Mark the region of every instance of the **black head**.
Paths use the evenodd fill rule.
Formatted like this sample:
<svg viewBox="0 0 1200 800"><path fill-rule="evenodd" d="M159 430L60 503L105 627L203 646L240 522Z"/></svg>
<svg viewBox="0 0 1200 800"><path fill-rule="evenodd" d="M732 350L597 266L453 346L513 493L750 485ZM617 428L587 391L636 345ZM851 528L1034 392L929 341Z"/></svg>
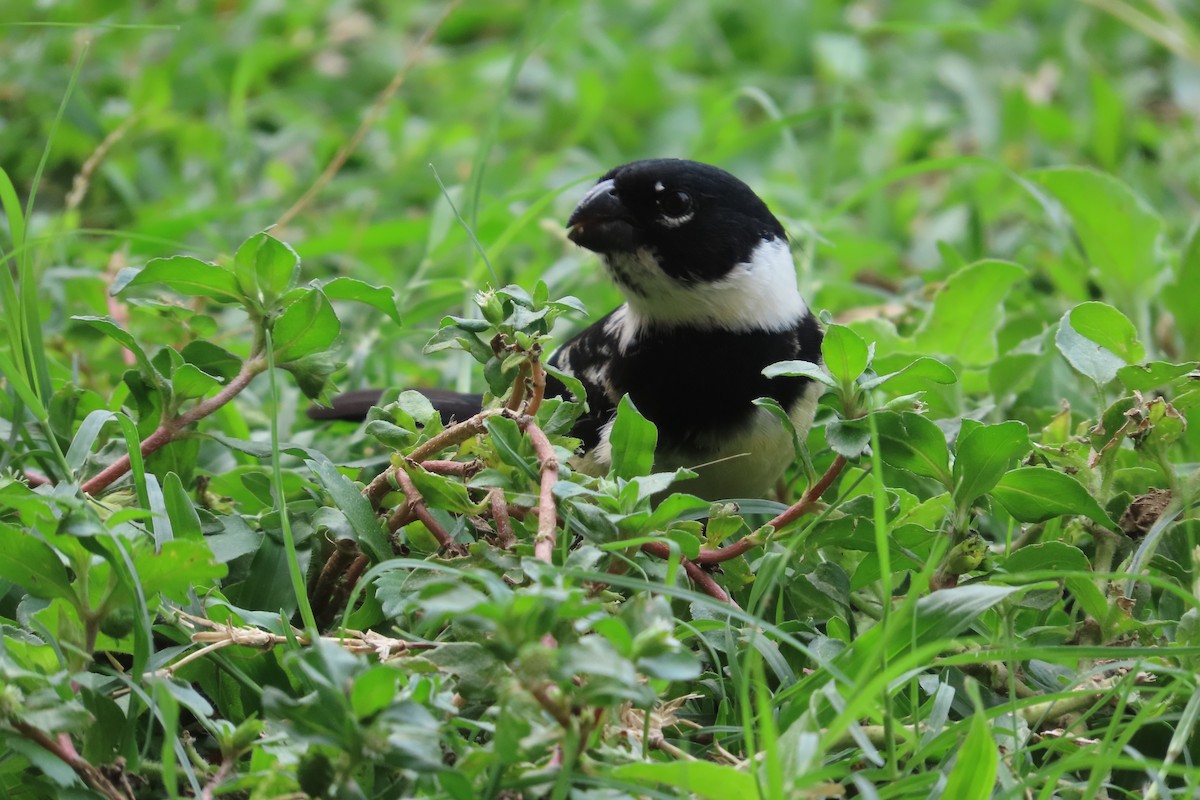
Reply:
<svg viewBox="0 0 1200 800"><path fill-rule="evenodd" d="M617 262L630 262L629 256L641 253L651 257L668 277L684 283L717 281L738 264L747 262L758 245L771 240L787 241L784 229L765 204L744 182L717 167L693 161L674 159L652 159L625 164L606 173L581 201L568 220L569 238L577 244L607 257L610 268Z"/></svg>

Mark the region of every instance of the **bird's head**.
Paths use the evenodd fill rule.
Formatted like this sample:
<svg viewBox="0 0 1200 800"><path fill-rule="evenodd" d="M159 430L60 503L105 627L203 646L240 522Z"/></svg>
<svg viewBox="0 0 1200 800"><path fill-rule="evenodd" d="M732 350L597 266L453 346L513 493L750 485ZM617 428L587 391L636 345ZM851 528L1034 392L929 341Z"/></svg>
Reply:
<svg viewBox="0 0 1200 800"><path fill-rule="evenodd" d="M588 191L568 219L569 238L578 245L598 253L629 304L645 320L662 323L713 324L736 328L757 327L762 303L778 305L780 296L785 299L781 313L789 324L798 312L794 267L782 225L749 186L726 171L710 165L679 159L657 159L632 162L610 170Z"/></svg>

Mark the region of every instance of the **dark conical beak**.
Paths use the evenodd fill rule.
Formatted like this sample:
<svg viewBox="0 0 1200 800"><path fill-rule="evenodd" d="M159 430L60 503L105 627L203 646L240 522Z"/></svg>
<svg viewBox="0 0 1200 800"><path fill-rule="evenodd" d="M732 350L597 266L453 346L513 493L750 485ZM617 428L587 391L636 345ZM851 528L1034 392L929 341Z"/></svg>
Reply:
<svg viewBox="0 0 1200 800"><path fill-rule="evenodd" d="M618 197L613 179L606 179L595 185L583 198L571 214L566 225L569 229L568 238L580 246L599 253L618 251L631 251L635 249L635 228L629 210Z"/></svg>

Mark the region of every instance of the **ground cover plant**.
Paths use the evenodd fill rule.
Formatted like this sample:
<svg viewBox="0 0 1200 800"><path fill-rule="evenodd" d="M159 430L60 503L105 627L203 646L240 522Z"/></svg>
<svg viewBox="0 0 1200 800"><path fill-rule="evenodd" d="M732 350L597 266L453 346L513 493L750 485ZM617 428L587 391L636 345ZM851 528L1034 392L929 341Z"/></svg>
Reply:
<svg viewBox="0 0 1200 800"><path fill-rule="evenodd" d="M1194 798L1200 791L1200 524L1197 520L1200 440L1200 6L1185 0L1058 2L572 2L135 4L9 0L0 15L0 740L0 796L15 798L306 797ZM776 364L827 386L818 416L776 496L712 505L689 495L686 473L653 473L654 427L624 403L615 426L619 457L602 479L570 469L577 402L543 396L545 353L619 301L594 259L568 242L561 225L588 183L611 165L656 155L714 162L747 180L769 203L792 235L803 291L826 325L824 364ZM336 388L395 387L365 425L311 423L303 412ZM408 387L441 385L490 393L486 413L447 427Z"/></svg>

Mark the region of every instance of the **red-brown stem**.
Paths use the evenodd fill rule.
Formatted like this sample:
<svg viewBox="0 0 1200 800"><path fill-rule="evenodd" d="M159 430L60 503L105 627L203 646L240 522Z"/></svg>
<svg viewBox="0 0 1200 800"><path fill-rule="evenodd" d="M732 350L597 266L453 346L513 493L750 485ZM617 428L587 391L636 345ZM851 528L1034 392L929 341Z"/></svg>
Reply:
<svg viewBox="0 0 1200 800"><path fill-rule="evenodd" d="M65 734L55 740L44 732L20 720L12 720L7 723L22 736L57 757L65 763L90 787L111 800L130 800L130 798L109 780L100 770L78 754L70 740Z"/></svg>
<svg viewBox="0 0 1200 800"><path fill-rule="evenodd" d="M847 462L844 456L838 455L820 479L806 491L802 498L768 523L774 530L779 530L805 514L810 512L818 501L820 497L840 474Z"/></svg>
<svg viewBox="0 0 1200 800"><path fill-rule="evenodd" d="M404 494L412 511L438 541L442 548L450 555L461 556L466 554L464 549L452 539L450 535L432 516L425 504L424 499L408 474L402 469L396 469L395 474L396 480Z"/></svg>
<svg viewBox="0 0 1200 800"><path fill-rule="evenodd" d="M492 515L495 526L498 546L506 550L511 549L516 543L516 538L513 531L506 501L502 489L495 487L489 490L489 501Z"/></svg>
<svg viewBox="0 0 1200 800"><path fill-rule="evenodd" d="M516 412L519 410L525 398L526 390L526 383L529 373L529 369L528 362L522 363L513 384L510 399L506 405L509 411Z"/></svg>
<svg viewBox="0 0 1200 800"><path fill-rule="evenodd" d="M416 518L410 502L406 501L397 506L388 518L387 525L389 532L394 534L401 528L410 523Z"/></svg>
<svg viewBox="0 0 1200 800"><path fill-rule="evenodd" d="M509 413L506 409L483 411L440 432L412 451L407 457L408 461L422 462L443 449L463 442L472 437L486 431L486 418L501 413ZM373 508L378 508L384 497L393 490L392 476L401 470L395 467L390 467L370 482L363 492Z"/></svg>
<svg viewBox="0 0 1200 800"><path fill-rule="evenodd" d="M550 684L543 684L531 688L530 692L538 702L558 723L562 728L570 730L571 718L569 711L559 702L550 696L549 691Z"/></svg>
<svg viewBox="0 0 1200 800"><path fill-rule="evenodd" d="M213 800L214 796L214 789L232 772L233 766L233 762L227 759L223 759L218 769L206 783L202 790L201 800Z"/></svg>
<svg viewBox="0 0 1200 800"><path fill-rule="evenodd" d="M544 398L546 386L546 372L539 359L535 357L531 362L532 376L532 388L530 394L525 413L531 417L536 414Z"/></svg>
<svg viewBox="0 0 1200 800"><path fill-rule="evenodd" d="M466 461L440 460L427 460L420 463L421 468L429 472L445 476L469 477L477 472L482 468L482 464L478 460Z"/></svg>
<svg viewBox="0 0 1200 800"><path fill-rule="evenodd" d="M266 369L266 362L255 354L244 362L239 373L215 395L197 403L180 415L164 421L156 430L141 443L141 456L146 457L171 442L189 425L213 413L234 398L259 374ZM93 495L104 489L130 471L131 463L128 453L84 483L81 488L85 494Z"/></svg>
<svg viewBox="0 0 1200 800"><path fill-rule="evenodd" d="M778 530L812 510L818 502L820 497L829 487L841 472L847 460L839 454L822 477L806 491L802 498L767 524L774 530ZM702 549L695 560L696 564L709 565L721 563L744 554L753 548L762 544L761 540L751 535L725 547L714 549Z"/></svg>
<svg viewBox="0 0 1200 800"><path fill-rule="evenodd" d="M33 488L51 483L50 479L45 475L36 471L25 469L23 473L26 482L29 487Z"/></svg>
<svg viewBox="0 0 1200 800"><path fill-rule="evenodd" d="M548 563L551 562L556 536L557 513L553 495L553 488L557 480L558 462L551 444L543 431L531 419L527 418L523 426L539 459L541 474L538 513L538 525L534 545L534 553L535 557Z"/></svg>
<svg viewBox="0 0 1200 800"><path fill-rule="evenodd" d="M692 560L681 556L679 561L691 579L700 589L710 596L723 602L732 603L728 595L715 581L710 574L706 572ZM650 542L642 545L642 550L659 558L666 559L670 558L670 548L666 543Z"/></svg>

